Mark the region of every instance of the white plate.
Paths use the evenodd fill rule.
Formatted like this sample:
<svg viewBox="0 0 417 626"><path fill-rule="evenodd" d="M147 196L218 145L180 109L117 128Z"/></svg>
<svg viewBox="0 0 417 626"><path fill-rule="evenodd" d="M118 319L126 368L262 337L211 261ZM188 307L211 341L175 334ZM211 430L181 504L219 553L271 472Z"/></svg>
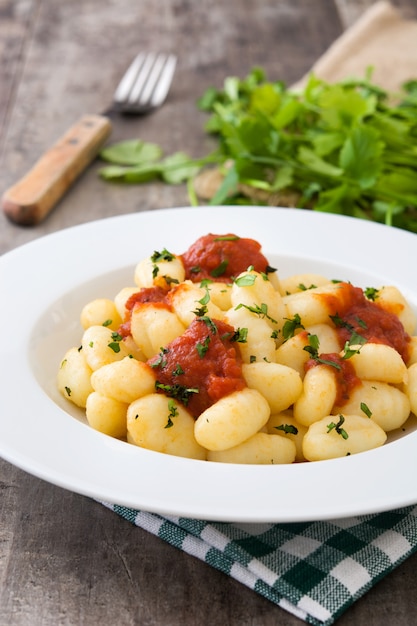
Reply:
<svg viewBox="0 0 417 626"><path fill-rule="evenodd" d="M386 510L417 503L417 434L416 430L375 450L335 460L283 466L251 466L220 464L184 459L141 449L96 432L83 421L82 414L71 408L56 390L55 379L59 364L68 346L78 345L82 332L78 320L82 305L96 297L114 297L120 288L131 284L135 263L163 247L182 254L199 236L209 233L233 233L258 240L271 264L279 269L282 276L305 271L320 273L365 287L396 284L416 309L417 236L406 232L350 218L291 209L226 207L159 210L111 218L64 230L21 247L0 258L0 326L2 333L0 352L1 391L0 456L36 476L73 491L105 501L162 514L225 521L254 522L290 522L335 518Z"/></svg>

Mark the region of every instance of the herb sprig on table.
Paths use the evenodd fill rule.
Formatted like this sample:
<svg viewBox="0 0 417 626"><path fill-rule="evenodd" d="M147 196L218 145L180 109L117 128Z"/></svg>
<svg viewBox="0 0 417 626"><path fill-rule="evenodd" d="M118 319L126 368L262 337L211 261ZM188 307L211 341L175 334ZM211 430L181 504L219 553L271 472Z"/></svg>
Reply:
<svg viewBox="0 0 417 626"><path fill-rule="evenodd" d="M262 69L254 68L246 78L227 77L221 90L209 88L198 102L199 108L210 115L204 129L216 139L216 149L204 158L195 160L180 152L165 158L158 146L137 141L123 142L104 149L100 157L114 164L102 169L100 173L105 180L140 183L159 178L169 184L177 184L187 180L191 204L198 203L193 183L196 175L209 165L219 170L221 182L211 198L211 204L285 204L289 196L294 206L347 215L380 222L417 232L417 80L406 83L400 94L389 94L371 82L371 75L361 80L348 80L334 84L329 84L311 75L304 89L298 93L289 89L281 82L269 82Z"/></svg>

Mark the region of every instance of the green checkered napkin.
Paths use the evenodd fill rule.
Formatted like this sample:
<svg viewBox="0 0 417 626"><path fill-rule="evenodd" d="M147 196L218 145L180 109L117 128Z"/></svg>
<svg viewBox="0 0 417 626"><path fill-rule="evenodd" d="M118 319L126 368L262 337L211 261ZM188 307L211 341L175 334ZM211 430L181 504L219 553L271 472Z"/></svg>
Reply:
<svg viewBox="0 0 417 626"><path fill-rule="evenodd" d="M317 625L330 625L372 586L417 550L417 506L376 514L327 521L281 524L264 523L258 524L223 523L173 517L167 517L110 504L103 503L124 518L229 575L306 622Z"/></svg>

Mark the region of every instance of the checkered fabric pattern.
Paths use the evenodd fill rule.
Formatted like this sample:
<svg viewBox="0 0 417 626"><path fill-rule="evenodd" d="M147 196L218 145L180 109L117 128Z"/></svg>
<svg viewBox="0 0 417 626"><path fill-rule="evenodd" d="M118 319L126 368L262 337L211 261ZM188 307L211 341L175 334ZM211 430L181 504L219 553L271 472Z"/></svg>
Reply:
<svg viewBox="0 0 417 626"><path fill-rule="evenodd" d="M309 624L327 626L334 623L355 601L417 549L417 505L382 513L327 521L284 524L247 524L211 522L175 517L167 517L110 504L102 503L124 518L234 578Z"/></svg>

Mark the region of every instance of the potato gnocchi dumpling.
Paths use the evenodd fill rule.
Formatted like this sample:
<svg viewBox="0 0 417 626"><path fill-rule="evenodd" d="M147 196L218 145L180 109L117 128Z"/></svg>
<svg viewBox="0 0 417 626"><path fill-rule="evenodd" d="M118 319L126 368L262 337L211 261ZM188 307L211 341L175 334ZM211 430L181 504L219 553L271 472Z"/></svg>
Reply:
<svg viewBox="0 0 417 626"><path fill-rule="evenodd" d="M284 464L314 462L360 453L384 445L391 431L407 431L410 416L417 416L417 343L415 311L395 285L361 288L350 284L348 276L342 281L310 272L288 275L271 267L258 242L229 233L204 235L180 255L164 248L139 261L132 272L132 285L122 285L112 298L98 298L86 303L80 312L80 345L68 348L58 367L57 388L66 400L85 410L86 420L91 427L107 435L148 450L207 462L249 464Z"/></svg>
<svg viewBox="0 0 417 626"><path fill-rule="evenodd" d="M242 443L234 447L221 451L208 451L207 460L225 463L252 464L283 464L294 463L296 456L296 448L294 442L274 434L267 434L262 432L258 432Z"/></svg>
<svg viewBox="0 0 417 626"><path fill-rule="evenodd" d="M267 401L269 405L271 413L278 413L292 406L299 397L302 392L303 386L300 375L292 368L276 363L270 363L263 361L246 364L243 364L242 369L244 377L249 388L256 389Z"/></svg>
<svg viewBox="0 0 417 626"><path fill-rule="evenodd" d="M135 283L139 288L143 287L146 288L156 286L164 288L168 287L174 283L178 284L185 280L185 272L183 264L179 257L170 253L166 249L161 252L155 252L150 258L146 258L137 264L134 273L134 279Z"/></svg>
<svg viewBox="0 0 417 626"><path fill-rule="evenodd" d="M88 396L86 403L86 415L89 425L93 428L105 434L115 438L125 438L127 430L127 424L126 420L128 404L119 401L115 399L101 394L95 391Z"/></svg>
<svg viewBox="0 0 417 626"><path fill-rule="evenodd" d="M86 361L90 368L94 371L110 363L120 360L129 354L128 349L123 342L121 336L117 331L113 331L109 328L105 326L94 325L86 329L82 337L81 344L81 348Z"/></svg>
<svg viewBox="0 0 417 626"><path fill-rule="evenodd" d="M267 422L270 415L270 409L266 400L257 390L246 388L241 391L235 392L222 398L207 409L196 419L194 431L197 441L208 450L223 450L237 446L259 431Z"/></svg>
<svg viewBox="0 0 417 626"><path fill-rule="evenodd" d="M151 393L132 402L127 411L127 429L131 442L141 447L176 456L206 460L206 450L196 440L194 433L194 419L183 406L166 396L155 393Z"/></svg>
<svg viewBox="0 0 417 626"><path fill-rule="evenodd" d="M315 287L326 285L331 282L329 278L315 273L305 273L301 274L295 274L285 278L280 278L280 292L283 296L305 291Z"/></svg>
<svg viewBox="0 0 417 626"><path fill-rule="evenodd" d="M336 400L337 390L337 385L334 373L330 368L322 364L320 364L308 370L304 378L302 392L296 400L294 404L294 416L297 421L306 426L309 426L331 412Z"/></svg>
<svg viewBox="0 0 417 626"><path fill-rule="evenodd" d="M361 414L365 405L370 414L370 420L376 422L387 432L400 428L406 421L410 414L410 402L407 395L394 386L384 382L363 380L361 386L357 388L352 392L348 401L343 405L339 407L341 411Z"/></svg>
<svg viewBox="0 0 417 626"><path fill-rule="evenodd" d="M246 340L239 345L240 353L244 363L267 361L268 362L273 362L276 349L276 344L271 332L271 328L268 323L264 319L254 315L243 308L240 309L232 308L226 312L225 320L235 328L242 328L246 329Z"/></svg>
<svg viewBox="0 0 417 626"><path fill-rule="evenodd" d="M120 326L122 322L122 317L119 313L116 306L115 301L105 298L100 298L94 300L83 307L80 317L80 322L84 329L97 325L105 325L112 330L116 331Z"/></svg>
<svg viewBox="0 0 417 626"><path fill-rule="evenodd" d="M103 366L91 374L91 384L94 390L104 395L128 404L139 398L149 394L153 392L155 387L155 380L151 370L146 364L133 358L125 357L123 359Z"/></svg>
<svg viewBox="0 0 417 626"><path fill-rule="evenodd" d="M88 364L81 350L74 347L68 350L61 362L57 378L58 389L64 396L76 405L85 409L87 399L89 395L93 390L91 382L92 370Z"/></svg>
<svg viewBox="0 0 417 626"><path fill-rule="evenodd" d="M312 461L331 459L354 454L379 447L385 443L387 436L383 429L365 416L350 414L337 416L329 415L311 425L304 437L303 444L303 454L307 460Z"/></svg>
<svg viewBox="0 0 417 626"><path fill-rule="evenodd" d="M166 345L184 332L185 327L175 313L164 308L160 307L153 303L144 303L143 305L134 309L131 318L131 333L135 342L148 360L157 353L161 347Z"/></svg>

